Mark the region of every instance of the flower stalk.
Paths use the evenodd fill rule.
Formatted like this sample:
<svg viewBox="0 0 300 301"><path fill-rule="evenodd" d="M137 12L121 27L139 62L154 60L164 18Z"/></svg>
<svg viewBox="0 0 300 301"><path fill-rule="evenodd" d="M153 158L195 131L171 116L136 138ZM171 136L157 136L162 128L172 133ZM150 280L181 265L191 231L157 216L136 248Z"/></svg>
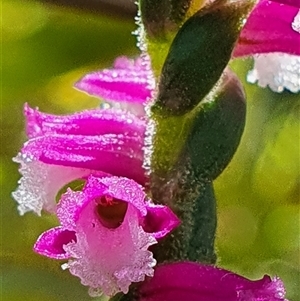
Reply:
<svg viewBox="0 0 300 301"><path fill-rule="evenodd" d="M184 146L177 162L173 167L165 173L152 172L151 177L151 190L153 199L161 201L172 209L181 220L181 224L174 230L173 234L164 239L156 248L159 262L169 261L186 260L209 263L216 263L216 258L214 247L216 224L216 201L214 195L212 182L225 168L232 158L239 144L245 124L246 110L245 95L242 87L238 79L231 71L227 70L219 86L207 99L197 111Z"/></svg>
<svg viewBox="0 0 300 301"><path fill-rule="evenodd" d="M174 231L173 235L166 238L157 247L156 255L159 262L186 260L210 263L216 263L214 244L216 225L216 203L214 195L212 181L220 174L230 161L239 143L245 123L245 95L237 77L228 71L220 78L229 60L243 25L243 21L253 7L253 2L247 2L234 3L223 1L216 1L200 10L185 22L176 35L163 66L156 99L151 107L150 119L154 122L155 130L151 141L153 148L150 165L150 185L152 198L156 203L159 199L162 204L170 206L181 220L181 225ZM214 35L207 34L213 29Z"/></svg>

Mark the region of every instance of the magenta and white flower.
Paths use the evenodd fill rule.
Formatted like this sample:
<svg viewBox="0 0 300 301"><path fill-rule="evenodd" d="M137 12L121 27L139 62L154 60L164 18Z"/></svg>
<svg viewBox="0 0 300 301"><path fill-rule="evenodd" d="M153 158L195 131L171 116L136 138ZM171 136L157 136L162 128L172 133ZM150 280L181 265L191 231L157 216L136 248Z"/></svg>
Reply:
<svg viewBox="0 0 300 301"><path fill-rule="evenodd" d="M78 276L83 284L90 287L90 295L106 294L111 296L120 291L127 293L130 283L143 281L146 276L152 276L156 262L148 248L178 225L179 221L168 207L153 204L147 197L143 189L147 186L147 176L143 168L144 143L146 122L144 115L144 105L150 96L151 91L148 87L150 79L148 72L145 72L141 59L135 61L123 58L119 58L115 66L119 70L113 71L103 79L97 75L98 85L97 96L116 101L107 108L100 108L64 116L57 116L43 113L26 105L24 110L27 121L26 129L29 140L25 143L20 153L14 160L21 164L20 172L24 176L20 179L18 189L12 194L19 204L18 208L21 214L31 210L39 214L44 210L55 212L59 219L61 225L43 233L36 243L34 248L37 253L56 259L68 259L68 263L64 264L63 268L68 268L72 274ZM58 192L63 186L76 179L87 180L82 192L68 189L57 206L55 199ZM136 81L127 86L123 83L129 80L130 75L136 77ZM130 71L126 72L125 64Z"/></svg>
<svg viewBox="0 0 300 301"><path fill-rule="evenodd" d="M21 151L14 160L21 165L20 172L23 176L19 181L19 188L12 194L18 203L18 209L21 215L29 211L33 211L40 215L42 208L50 212L55 212L55 197L60 188L76 179L84 178L91 173L100 172L130 178L143 185L147 183L147 177L143 168L144 142L146 123L144 116L144 104L150 98L151 92L149 88L152 73L146 71L147 67L140 58L135 61L122 57L116 60L115 68L91 75L79 82L77 86L84 87L99 97L104 97L111 104L111 108L86 111L65 116L58 116L44 113L25 105L24 112L26 119L26 131L29 139L24 145ZM129 112L129 108L139 115Z"/></svg>
<svg viewBox="0 0 300 301"><path fill-rule="evenodd" d="M264 87L269 86L274 92L282 92L285 88L294 93L300 92L300 0L260 0L251 13L242 31L238 42L233 53L233 57L237 57L254 56L254 68L249 72L247 80L251 83L257 82L259 86Z"/></svg>
<svg viewBox="0 0 300 301"><path fill-rule="evenodd" d="M145 184L147 180L143 167L145 129L146 125L144 108L155 88L155 83L150 64L149 57L144 56L133 61L122 56L116 60L112 69L106 69L86 75L75 85L78 89L103 99L111 105L110 109L99 109L91 111L86 111L67 116L57 116L43 113L25 106L25 115L27 119L27 132L29 140L25 144L20 153L14 160L21 165L20 171L23 176L19 182L19 188L12 194L19 204L18 208L21 215L29 211L34 211L40 215L42 208L52 212L55 208L54 197L60 187L77 178L85 177L92 171L99 171L130 178L141 184ZM298 0L278 0L274 1L260 0L249 17L233 53L233 57L254 56L255 65L248 77L249 81L256 82L262 86L270 86L273 91L283 91L285 87L293 92L298 92L300 88L299 59L300 52L299 13L300 5Z"/></svg>
<svg viewBox="0 0 300 301"><path fill-rule="evenodd" d="M133 61L122 56L116 60L112 69L106 69L86 75L80 81L76 83L75 87L90 94L101 98L112 107L108 109L105 108L82 112L67 116L58 116L42 113L25 105L25 115L27 119L27 134L29 138L20 153L14 160L21 165L20 171L23 176L20 180L18 189L12 194L19 204L18 208L21 215L29 211L33 211L40 215L42 209L52 212L55 210L55 196L60 187L77 178L85 177L92 171L98 171L130 178L143 185L148 181L143 168L145 129L146 129L145 106L150 99L155 87L155 83L150 64L149 57L144 56ZM248 77L249 81L256 82L261 86L270 86L271 89L279 92L286 88L294 92L298 92L300 87L299 60L300 49L299 16L299 1L293 0L271 1L261 0L256 6L248 19L233 53L233 57L254 55L255 65Z"/></svg>
<svg viewBox="0 0 300 301"><path fill-rule="evenodd" d="M70 259L63 267L69 269L70 273L80 278L83 285L89 286L89 291L92 296L104 294L111 296L121 291L127 294L130 283L143 281L146 276L153 276L156 263L152 253L147 249L152 245L157 243L157 239L163 237L179 224L179 220L168 207L153 204L147 197L142 186L133 181L126 178L113 176L97 177L90 175L87 180L86 184L82 191L74 191L70 189L62 196L57 208L57 215L61 225L43 233L38 239L34 247L35 252L54 259Z"/></svg>
<svg viewBox="0 0 300 301"><path fill-rule="evenodd" d="M250 56L256 54L279 52L296 55L300 55L300 51L299 44L300 40L299 29L299 14L300 4L298 0L259 0L247 20L241 32L240 37L233 53L233 57L241 57Z"/></svg>

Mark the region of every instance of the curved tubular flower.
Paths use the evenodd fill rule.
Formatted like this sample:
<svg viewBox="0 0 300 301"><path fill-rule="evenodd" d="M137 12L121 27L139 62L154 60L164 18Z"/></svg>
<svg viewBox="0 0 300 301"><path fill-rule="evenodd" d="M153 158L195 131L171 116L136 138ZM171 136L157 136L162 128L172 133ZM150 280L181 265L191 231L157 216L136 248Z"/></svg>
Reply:
<svg viewBox="0 0 300 301"><path fill-rule="evenodd" d="M128 132L117 134L108 134L92 136L80 135L56 134L52 136L46 135L31 139L25 144L21 151L23 155L30 156L45 163L50 164L75 167L101 171L119 176L125 176L133 179L142 184L146 183L143 169L142 171L143 151L142 152L143 143L142 136L134 132L128 131ZM111 128L105 128L109 131Z"/></svg>
<svg viewBox="0 0 300 301"><path fill-rule="evenodd" d="M252 281L226 270L211 266L189 262L181 262L159 266L156 268L154 277L145 281L142 285L140 291L140 296L139 301L180 301L184 300L195 301L288 301L284 298L285 290L282 282L277 276L272 279L268 276L264 276L261 280Z"/></svg>
<svg viewBox="0 0 300 301"><path fill-rule="evenodd" d="M57 134L72 135L97 136L107 134L108 132L107 128L110 127L109 134L117 134L129 132L133 132L138 136L143 136L143 130L145 123L142 119L138 118L133 114L119 110L113 109L97 109L84 111L70 115L62 116L43 113L36 109L30 108L28 104L25 104L24 109L24 114L26 118L26 132L29 138L35 138L40 136Z"/></svg>
<svg viewBox="0 0 300 301"><path fill-rule="evenodd" d="M93 95L103 98L110 104L111 108L86 111L65 116L59 116L43 113L36 109L32 109L26 104L24 108L24 114L26 118L26 131L29 138L14 161L21 164L20 171L23 176L19 181L19 186L13 195L19 205L18 209L21 215L29 211L33 211L40 215L42 208L53 213L56 207L55 197L60 188L71 181L80 178L84 178L92 172L104 173L128 177L143 185L148 181L143 168L143 151L146 124L144 107L154 88L154 81L148 57L144 56L132 61L123 56L115 60L114 69L109 69L87 75L74 86Z"/></svg>
<svg viewBox="0 0 300 301"><path fill-rule="evenodd" d="M258 82L259 86L264 87L269 86L274 92L282 92L285 88L294 93L300 92L300 2L297 0L274 0L276 1L260 0L250 15L241 33L240 37L233 53L233 57L240 57L254 55L254 69L250 71L247 78L250 83Z"/></svg>
<svg viewBox="0 0 300 301"><path fill-rule="evenodd" d="M18 209L21 215L29 211L33 211L40 215L42 208L50 212L55 211L55 197L60 188L74 179L84 178L93 172L107 173L130 178L145 186L147 178L142 167L145 129L145 121L129 112L117 109L101 109L82 112L66 116L58 116L42 113L25 105L24 112L27 119L27 134L30 139L25 143L21 151L13 161L21 164L20 171L23 176L19 181L19 186L13 195L19 205Z"/></svg>
<svg viewBox="0 0 300 301"><path fill-rule="evenodd" d="M146 276L153 276L155 263L152 252L148 250L149 246L157 243L157 239L164 236L177 226L179 221L175 215L167 207L153 204L147 198L142 187L132 180L115 176L101 177L90 175L82 191L74 191L70 189L62 196L57 208L57 215L61 225L45 232L39 237L34 247L35 252L48 257L58 259L69 259L68 263L63 265L63 268L68 268L71 274L79 277L83 285L89 286L91 295L96 296L102 293L111 296L120 291L127 293L129 286L132 282L139 282L144 280Z"/></svg>

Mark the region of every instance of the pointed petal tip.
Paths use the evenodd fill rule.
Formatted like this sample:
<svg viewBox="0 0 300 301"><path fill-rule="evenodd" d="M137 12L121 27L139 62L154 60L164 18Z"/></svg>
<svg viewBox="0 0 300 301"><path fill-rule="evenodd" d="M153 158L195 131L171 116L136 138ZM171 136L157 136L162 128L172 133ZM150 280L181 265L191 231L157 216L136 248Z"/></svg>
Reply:
<svg viewBox="0 0 300 301"><path fill-rule="evenodd" d="M147 204L147 214L144 219L144 228L146 232L150 233L157 239L163 238L180 224L180 220L178 218L169 207L161 205L156 205L149 202Z"/></svg>
<svg viewBox="0 0 300 301"><path fill-rule="evenodd" d="M262 279L253 281L223 269L212 266L191 262L179 262L175 263L159 265L156 269L154 277L149 279L142 284L141 289L141 297L138 301L180 301L182 300L197 301L201 300L205 296L204 300L215 301L219 300L238 301L245 300L258 301L262 300L275 301L287 301L285 298L285 290L282 281L277 277L272 278L266 275Z"/></svg>
<svg viewBox="0 0 300 301"><path fill-rule="evenodd" d="M57 259L67 259L71 256L64 250L64 246L76 240L76 236L74 231L65 230L61 227L57 227L49 230L41 234L38 238L33 248L34 251L39 254L50 258Z"/></svg>
<svg viewBox="0 0 300 301"><path fill-rule="evenodd" d="M144 104L151 96L151 91L147 87L147 80L140 74L134 71L114 70L109 70L105 69L102 71L90 73L85 76L75 83L74 87L79 90L88 94L99 98L105 100L113 102L118 102L139 103Z"/></svg>

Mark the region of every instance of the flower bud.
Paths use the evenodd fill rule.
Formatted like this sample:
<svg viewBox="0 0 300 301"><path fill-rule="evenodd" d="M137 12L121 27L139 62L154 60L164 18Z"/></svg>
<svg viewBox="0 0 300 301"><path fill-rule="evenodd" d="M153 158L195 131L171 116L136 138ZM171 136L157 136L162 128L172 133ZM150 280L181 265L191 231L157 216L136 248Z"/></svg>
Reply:
<svg viewBox="0 0 300 301"><path fill-rule="evenodd" d="M182 115L195 108L200 101L207 95L217 82L229 61L234 47L246 18L253 5L253 1L239 1L235 2L222 0L215 1L210 5L200 10L184 23L173 41L163 67L159 86L157 100L152 108L153 114L166 115Z"/></svg>
<svg viewBox="0 0 300 301"><path fill-rule="evenodd" d="M238 146L244 129L246 114L246 106L244 90L238 78L234 73L227 69L224 74L219 87L208 96L206 101L202 104L201 108L195 118L193 124L186 142L186 148L184 152L189 158L193 171L202 178L206 178L212 180L216 178L225 168L231 160Z"/></svg>

